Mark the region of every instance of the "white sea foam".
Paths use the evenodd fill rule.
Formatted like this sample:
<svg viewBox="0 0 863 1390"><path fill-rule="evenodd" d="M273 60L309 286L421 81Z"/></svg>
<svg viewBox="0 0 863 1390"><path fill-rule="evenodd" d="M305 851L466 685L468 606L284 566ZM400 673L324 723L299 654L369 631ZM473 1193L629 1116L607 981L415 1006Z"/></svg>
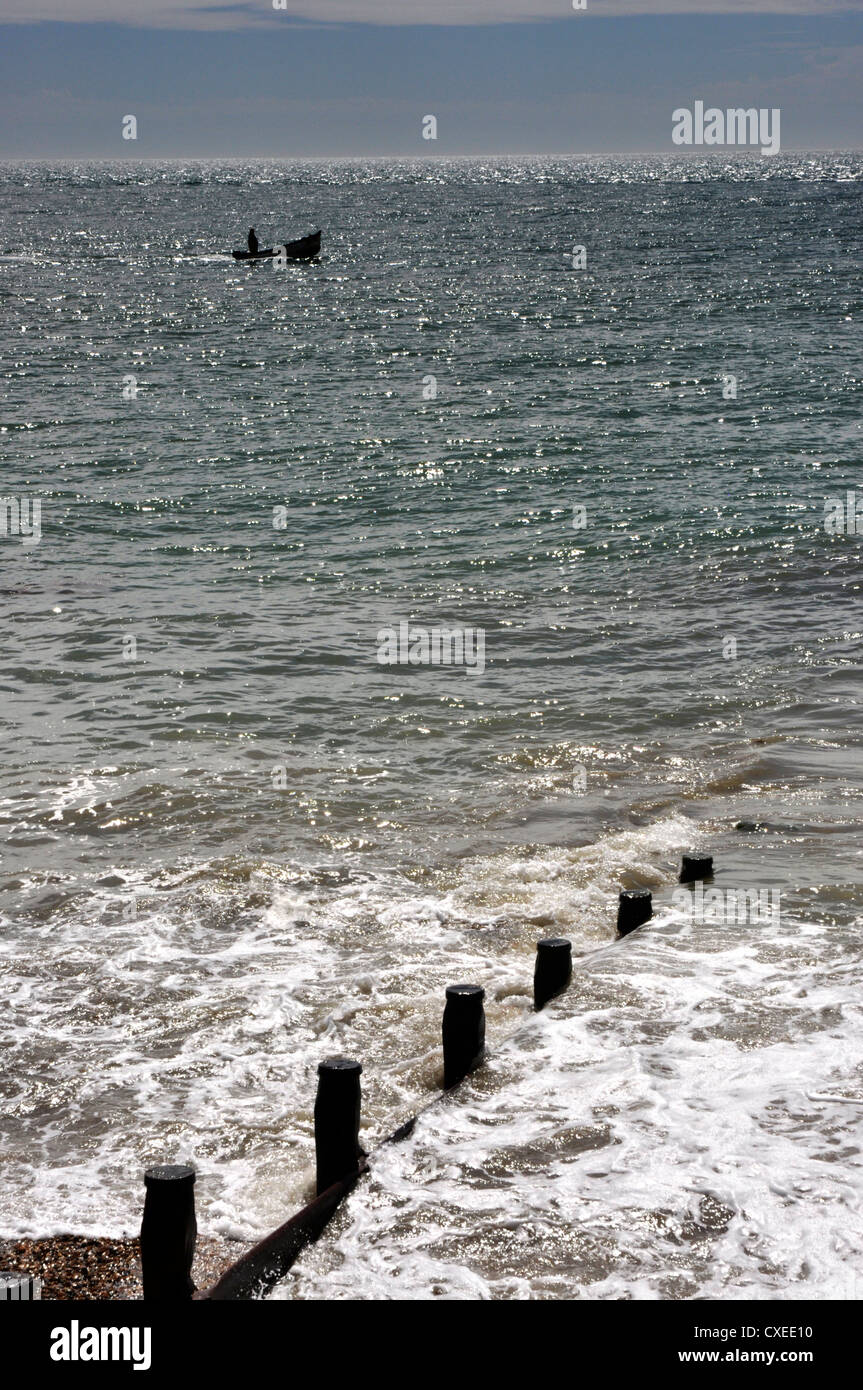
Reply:
<svg viewBox="0 0 863 1390"><path fill-rule="evenodd" d="M570 992L495 1052L484 1071L421 1117L411 1139L376 1153L371 1176L355 1191L331 1232L301 1260L275 1297L320 1298L771 1298L854 1298L862 1288L863 1011L859 1001L859 921L846 927L790 921L768 939L757 928L738 928L732 937L667 914L635 939L583 961Z"/></svg>
<svg viewBox="0 0 863 1390"><path fill-rule="evenodd" d="M16 1089L8 1100L17 1118L7 1160L12 1175L2 1225L10 1234L68 1229L115 1234L135 1228L139 1213L141 1169L156 1161L194 1161L200 1169L198 1192L201 1230L254 1236L280 1221L310 1194L315 1064L335 1052L359 1056L365 1063L364 1123L369 1144L434 1095L440 1079L440 1020L444 987L458 979L475 978L486 987L490 1037L505 1038L529 1015L534 941L552 929L572 935L576 950L591 950L612 938L616 888L624 873L658 884L692 833L688 820L670 818L643 829L608 836L594 846L468 858L418 884L403 875L360 875L296 874L293 883L265 867L233 888L214 868L156 883L132 877L22 934L10 924L0 938L8 988L3 1040ZM137 905L132 920L122 914L131 900Z"/></svg>

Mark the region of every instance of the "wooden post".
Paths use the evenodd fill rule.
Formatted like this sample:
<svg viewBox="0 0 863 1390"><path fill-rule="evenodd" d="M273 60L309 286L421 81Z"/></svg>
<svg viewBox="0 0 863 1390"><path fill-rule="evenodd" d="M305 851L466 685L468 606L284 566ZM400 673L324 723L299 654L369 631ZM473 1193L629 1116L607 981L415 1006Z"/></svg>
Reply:
<svg viewBox="0 0 863 1390"><path fill-rule="evenodd" d="M356 1173L363 1155L359 1142L361 1100L360 1077L363 1068L360 1062L342 1057L332 1057L318 1065L318 1085L314 1113L316 1156L316 1189L319 1196L335 1183Z"/></svg>
<svg viewBox="0 0 863 1390"><path fill-rule="evenodd" d="M150 1301L179 1301L191 1299L195 1289L191 1274L197 1232L194 1195L195 1170L188 1166L167 1165L150 1168L145 1174L146 1192L140 1239L144 1299Z"/></svg>
<svg viewBox="0 0 863 1390"><path fill-rule="evenodd" d="M571 942L563 938L549 938L538 941L534 977L534 1006L536 1010L541 1010L547 1002L564 990L570 982L572 971Z"/></svg>
<svg viewBox="0 0 863 1390"><path fill-rule="evenodd" d="M443 1016L442 1031L444 1062L444 1088L448 1089L457 1084L470 1072L476 1069L483 1060L485 1048L485 1019L483 1006L484 990L479 986L471 984L461 984L447 987L445 1008Z"/></svg>
<svg viewBox="0 0 863 1390"><path fill-rule="evenodd" d="M617 921L617 930L620 937L626 936L652 917L652 896L650 891L646 889L622 890L619 895L619 901Z"/></svg>
<svg viewBox="0 0 863 1390"><path fill-rule="evenodd" d="M679 882L684 883L713 877L713 863L712 856L691 854L683 854Z"/></svg>

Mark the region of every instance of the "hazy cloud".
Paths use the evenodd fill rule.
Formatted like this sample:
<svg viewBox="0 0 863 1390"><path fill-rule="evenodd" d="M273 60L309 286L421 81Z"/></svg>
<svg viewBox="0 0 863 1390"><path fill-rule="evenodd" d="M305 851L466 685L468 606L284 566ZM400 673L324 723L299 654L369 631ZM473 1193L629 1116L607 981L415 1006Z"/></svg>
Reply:
<svg viewBox="0 0 863 1390"><path fill-rule="evenodd" d="M574 15L571 0L287 0L285 9L274 10L272 0L211 0L75 0L0 0L0 23L73 22L112 22L140 27L213 30L248 29L300 21L313 24L350 22L389 25L459 25L488 24L572 17L575 23L590 17L658 14L763 14L812 15L854 11L859 7L855 0L587 0L587 9Z"/></svg>

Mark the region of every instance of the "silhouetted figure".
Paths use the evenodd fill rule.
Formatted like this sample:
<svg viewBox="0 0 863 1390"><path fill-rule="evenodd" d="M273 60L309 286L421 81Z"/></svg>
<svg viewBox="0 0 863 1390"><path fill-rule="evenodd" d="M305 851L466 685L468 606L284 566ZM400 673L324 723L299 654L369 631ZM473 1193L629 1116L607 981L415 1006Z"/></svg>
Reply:
<svg viewBox="0 0 863 1390"><path fill-rule="evenodd" d="M249 252L253 254L257 253L259 245L255 231L253 228L249 230L248 237L248 246Z"/></svg>

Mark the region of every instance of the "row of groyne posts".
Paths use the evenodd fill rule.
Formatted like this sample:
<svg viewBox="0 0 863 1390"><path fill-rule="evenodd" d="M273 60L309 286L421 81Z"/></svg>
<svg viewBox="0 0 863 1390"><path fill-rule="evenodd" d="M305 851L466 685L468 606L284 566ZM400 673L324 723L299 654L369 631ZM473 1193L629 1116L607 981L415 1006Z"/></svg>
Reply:
<svg viewBox="0 0 863 1390"><path fill-rule="evenodd" d="M319 1063L314 1118L316 1165L316 1198L293 1218L246 1252L209 1289L197 1292L191 1274L197 1235L194 1194L195 1170L186 1165L152 1167L145 1174L145 1200L140 1236L140 1253L144 1300L175 1303L192 1299L239 1300L260 1296L286 1274L302 1250L320 1235L338 1206L367 1168L368 1157L359 1143L362 1063L345 1057L333 1057ZM444 1094L480 1066L485 1056L484 989L475 983L447 986L442 1028ZM571 941L557 937L538 941L533 984L534 1008L538 1011L568 987L572 973ZM617 937L622 940L652 917L652 893L646 889L621 890L618 903ZM713 877L712 857L700 854L683 855L679 883L692 882ZM33 1280L24 1274L0 1273L0 1299L32 1297ZM416 1122L416 1115L381 1142L388 1144L409 1136Z"/></svg>

